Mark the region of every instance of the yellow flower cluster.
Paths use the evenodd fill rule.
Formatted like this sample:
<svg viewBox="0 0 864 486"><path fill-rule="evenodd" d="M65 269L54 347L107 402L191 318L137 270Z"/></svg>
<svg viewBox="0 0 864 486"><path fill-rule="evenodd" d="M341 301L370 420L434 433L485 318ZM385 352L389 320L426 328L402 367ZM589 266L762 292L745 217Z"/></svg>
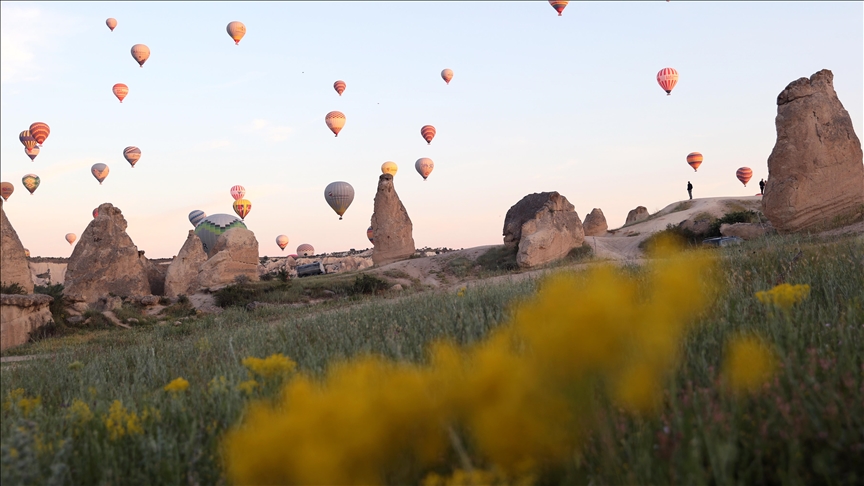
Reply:
<svg viewBox="0 0 864 486"><path fill-rule="evenodd" d="M187 390L189 386L189 382L185 379L181 377L178 377L165 386L163 390L170 392L174 394Z"/></svg>
<svg viewBox="0 0 864 486"><path fill-rule="evenodd" d="M264 359L253 357L247 357L241 362L248 370L255 374L260 376L265 379L288 375L297 367L294 361L280 353L269 356Z"/></svg>
<svg viewBox="0 0 864 486"><path fill-rule="evenodd" d="M770 376L776 366L776 360L774 354L764 345L752 337L739 337L734 339L728 344L723 366L725 378L734 392L751 392L759 388Z"/></svg>
<svg viewBox="0 0 864 486"><path fill-rule="evenodd" d="M228 384L227 380L225 376L213 377L208 384L208 394L213 395L228 392Z"/></svg>
<svg viewBox="0 0 864 486"><path fill-rule="evenodd" d="M250 395L259 387L259 383L255 379L251 380L247 380L237 385L237 389L244 392L248 395Z"/></svg>
<svg viewBox="0 0 864 486"><path fill-rule="evenodd" d="M7 411L11 409L13 403L17 403L20 399L25 397L25 390L22 388L17 388L9 391L5 400L3 401L2 408L3 411Z"/></svg>
<svg viewBox="0 0 864 486"><path fill-rule="evenodd" d="M76 398L72 403L66 412L67 418L74 426L81 426L91 421L94 415L87 404L87 403Z"/></svg>
<svg viewBox="0 0 864 486"><path fill-rule="evenodd" d="M497 472L474 469L468 471L460 469L456 469L450 477L443 477L435 473L431 473L424 478L422 482L422 486L445 486L502 485L510 485L515 483ZM533 477L528 476L520 481L516 481L515 484L523 484L528 485L534 483Z"/></svg>
<svg viewBox="0 0 864 486"><path fill-rule="evenodd" d="M756 292L755 296L760 302L766 305L773 305L783 309L789 309L794 305L802 301L809 296L810 290L810 286L805 284L795 285L785 283L774 287L770 290Z"/></svg>
<svg viewBox="0 0 864 486"><path fill-rule="evenodd" d="M115 400L110 407L108 416L103 419L111 440L115 440L127 435L136 435L144 433L140 420L136 413L128 411L119 400Z"/></svg>
<svg viewBox="0 0 864 486"><path fill-rule="evenodd" d="M22 398L18 400L17 405L20 410L25 417L28 417L33 410L41 404L41 397L37 397L31 398Z"/></svg>
<svg viewBox="0 0 864 486"><path fill-rule="evenodd" d="M457 295L459 297L464 297L465 294L467 290L467 287L463 286L458 290Z"/></svg>

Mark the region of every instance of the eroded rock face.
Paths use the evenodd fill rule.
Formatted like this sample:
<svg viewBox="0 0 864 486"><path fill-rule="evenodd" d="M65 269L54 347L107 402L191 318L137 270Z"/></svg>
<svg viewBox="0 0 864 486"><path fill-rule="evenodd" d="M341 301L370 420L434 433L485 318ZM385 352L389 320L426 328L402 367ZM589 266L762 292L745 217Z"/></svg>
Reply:
<svg viewBox="0 0 864 486"><path fill-rule="evenodd" d="M201 265L208 260L199 237L195 234L193 230L189 230L187 239L177 255L168 267L164 284L166 297L173 297L181 295L190 295L198 289L198 276Z"/></svg>
<svg viewBox="0 0 864 486"><path fill-rule="evenodd" d="M156 263L147 258L144 258L142 253L142 261L144 264L147 276L151 294L159 296L165 295L165 281L167 274L168 265Z"/></svg>
<svg viewBox="0 0 864 486"><path fill-rule="evenodd" d="M18 284L28 293L32 293L34 288L27 259L24 248L16 232L7 217L3 208L3 202L0 198L0 282L5 285Z"/></svg>
<svg viewBox="0 0 864 486"><path fill-rule="evenodd" d="M584 233L581 221L573 205L569 203L565 197L556 192L546 192L527 195L507 211L503 232L505 246L518 246L517 263L520 267L527 268L538 266L564 257L574 248L581 246L584 241Z"/></svg>
<svg viewBox="0 0 864 486"><path fill-rule="evenodd" d="M91 221L81 236L70 257L66 272L64 294L73 300L94 303L101 297L110 293L119 296L150 295L150 285L143 257L126 232L127 223L120 210L109 203L104 203L98 207L98 217Z"/></svg>
<svg viewBox="0 0 864 486"><path fill-rule="evenodd" d="M415 246L412 234L413 226L405 208L398 196L393 185L393 176L389 174L382 174L379 178L377 191L374 201L374 212L371 219L374 237L374 248L372 259L375 265L382 265L409 257L415 252Z"/></svg>
<svg viewBox="0 0 864 486"><path fill-rule="evenodd" d="M639 222L645 220L650 216L648 211L646 207L642 206L637 207L629 212L624 225Z"/></svg>
<svg viewBox="0 0 864 486"><path fill-rule="evenodd" d="M854 131L850 117L838 98L833 86L833 73L829 70L822 70L807 78L801 78L789 84L777 97L778 113L775 120L777 140L768 160L769 175L762 200L763 212L778 231L784 233L823 228L854 221L859 218L864 210L864 163L860 141Z"/></svg>
<svg viewBox="0 0 864 486"><path fill-rule="evenodd" d="M200 271L198 275L198 287L212 290L216 290L234 282L237 277L242 275L253 281L259 280L258 269L259 262L258 243L253 232L247 229L238 227L230 229L218 237L213 250L216 253L200 266Z"/></svg>
<svg viewBox="0 0 864 486"><path fill-rule="evenodd" d="M26 343L29 339L30 333L51 322L52 318L49 306L54 299L50 296L41 294L21 295L0 294L0 351Z"/></svg>
<svg viewBox="0 0 864 486"><path fill-rule="evenodd" d="M770 226L757 223L736 223L734 224L722 224L720 227L720 232L722 236L736 236L746 240L748 240L764 236L774 232L774 229Z"/></svg>
<svg viewBox="0 0 864 486"><path fill-rule="evenodd" d="M608 225L605 216L600 208L594 208L586 217L583 223L584 236L604 236L608 229Z"/></svg>

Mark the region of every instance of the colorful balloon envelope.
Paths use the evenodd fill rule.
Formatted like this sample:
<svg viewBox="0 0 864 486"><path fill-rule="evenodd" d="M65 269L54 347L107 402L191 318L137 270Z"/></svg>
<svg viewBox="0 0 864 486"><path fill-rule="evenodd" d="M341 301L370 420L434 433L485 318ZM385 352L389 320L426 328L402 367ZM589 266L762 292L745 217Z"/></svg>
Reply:
<svg viewBox="0 0 864 486"><path fill-rule="evenodd" d="M25 140L26 138L31 136L29 129L21 132L20 132L19 136L19 140L26 148Z"/></svg>
<svg viewBox="0 0 864 486"><path fill-rule="evenodd" d="M330 184L326 187L324 193L325 199L332 209L339 215L341 220L343 215L353 201L355 193L354 189L348 182L338 181Z"/></svg>
<svg viewBox="0 0 864 486"><path fill-rule="evenodd" d="M297 247L296 251L298 256L313 256L315 251L313 246L309 244L302 244Z"/></svg>
<svg viewBox="0 0 864 486"><path fill-rule="evenodd" d="M238 21L233 21L228 24L226 28L227 32L231 38L235 41L235 45L239 45L240 40L245 36L246 32L246 28L244 24Z"/></svg>
<svg viewBox="0 0 864 486"><path fill-rule="evenodd" d="M106 20L106 24L111 31L113 32L117 25L117 20L113 18L109 18Z"/></svg>
<svg viewBox="0 0 864 486"><path fill-rule="evenodd" d="M188 218L193 227L197 227L198 224L207 217L203 211L199 210L194 210L188 214Z"/></svg>
<svg viewBox="0 0 864 486"><path fill-rule="evenodd" d="M218 238L228 230L239 227L246 228L245 224L237 217L226 214L216 214L207 217L200 221L194 231L201 241L204 251L209 254L215 247Z"/></svg>
<svg viewBox="0 0 864 486"><path fill-rule="evenodd" d="M562 16L563 10L565 9L569 2L568 1L554 0L549 0L550 5L558 12L558 16Z"/></svg>
<svg viewBox="0 0 864 486"><path fill-rule="evenodd" d="M37 144L41 146L50 134L50 127L43 122L36 122L31 124L29 130L31 136L36 140Z"/></svg>
<svg viewBox="0 0 864 486"><path fill-rule="evenodd" d="M340 97L346 88L346 84L345 82L341 80L337 80L334 84L333 86L337 93L338 93Z"/></svg>
<svg viewBox="0 0 864 486"><path fill-rule="evenodd" d="M371 225L367 230L366 234L371 244L372 243L374 245L373 231L373 227Z"/></svg>
<svg viewBox="0 0 864 486"><path fill-rule="evenodd" d="M667 95L671 95L671 91L677 83L679 78L678 72L673 68L664 68L659 71L657 75L657 81L660 86L666 91Z"/></svg>
<svg viewBox="0 0 864 486"><path fill-rule="evenodd" d="M736 176L741 183L746 187L747 182L752 178L753 172L749 167L740 167L736 172Z"/></svg>
<svg viewBox="0 0 864 486"><path fill-rule="evenodd" d="M441 75L442 79L446 82L445 83L449 85L449 83L452 79L454 75L454 73L450 68L442 70Z"/></svg>
<svg viewBox="0 0 864 486"><path fill-rule="evenodd" d="M77 236L73 233L69 233L65 235L65 237L66 241L71 245L74 243L77 238Z"/></svg>
<svg viewBox="0 0 864 486"><path fill-rule="evenodd" d="M149 59L150 55L150 48L143 44L135 44L131 49L131 53L132 57L136 60L141 68L143 68L143 64Z"/></svg>
<svg viewBox="0 0 864 486"><path fill-rule="evenodd" d="M429 125L424 125L420 131L421 135L427 143L427 144L431 144L432 139L436 136L436 130L433 126Z"/></svg>
<svg viewBox="0 0 864 486"><path fill-rule="evenodd" d="M244 187L240 185L231 186L230 193L234 201L242 199L245 195L246 191Z"/></svg>
<svg viewBox="0 0 864 486"><path fill-rule="evenodd" d="M330 111L325 117L325 122L329 129L338 137L339 133L344 126L346 121L346 118L344 114L338 111Z"/></svg>
<svg viewBox="0 0 864 486"><path fill-rule="evenodd" d="M25 147L25 152L31 160L31 161L35 160L36 156L40 153L40 149L38 146L34 146L31 150Z"/></svg>
<svg viewBox="0 0 864 486"><path fill-rule="evenodd" d="M236 214L244 221L246 215L248 215L251 210L251 201L244 199L237 199L233 204L233 208Z"/></svg>
<svg viewBox="0 0 864 486"><path fill-rule="evenodd" d="M138 147L134 146L129 146L124 149L123 153L124 157L130 165L134 168L136 163L137 163L141 156L141 151Z"/></svg>
<svg viewBox="0 0 864 486"><path fill-rule="evenodd" d="M98 207L92 211L92 215L94 219L98 218Z"/></svg>
<svg viewBox="0 0 864 486"><path fill-rule="evenodd" d="M381 167L382 174L389 174L395 176L398 170L398 167L396 163L391 161L384 162Z"/></svg>
<svg viewBox="0 0 864 486"><path fill-rule="evenodd" d="M419 174L423 177L424 182L431 173L434 168L434 163L431 159L427 158L419 158L415 163L415 168Z"/></svg>
<svg viewBox="0 0 864 486"><path fill-rule="evenodd" d="M703 155L698 152L694 152L687 155L687 162L695 171L699 168L703 161Z"/></svg>
<svg viewBox="0 0 864 486"><path fill-rule="evenodd" d="M117 98L122 103L124 98L128 95L129 91L128 86L122 83L117 83L112 87L112 91Z"/></svg>
<svg viewBox="0 0 864 486"><path fill-rule="evenodd" d="M100 186L110 172L109 168L106 164L102 163L96 163L91 168L91 172L95 178L100 182Z"/></svg>
<svg viewBox="0 0 864 486"><path fill-rule="evenodd" d="M5 202L11 196L14 191L14 184L7 182L0 182L0 198L1 196Z"/></svg>
<svg viewBox="0 0 864 486"><path fill-rule="evenodd" d="M24 146L26 150L31 150L35 148L37 144L36 139L31 135L27 135L23 137L19 136L19 138Z"/></svg>
<svg viewBox="0 0 864 486"><path fill-rule="evenodd" d="M25 187L30 193L32 195L39 186L41 182L39 177L34 174L27 174L22 178L22 182Z"/></svg>
<svg viewBox="0 0 864 486"><path fill-rule="evenodd" d="M283 252L289 242L289 238L285 235L284 234L276 237L276 244Z"/></svg>

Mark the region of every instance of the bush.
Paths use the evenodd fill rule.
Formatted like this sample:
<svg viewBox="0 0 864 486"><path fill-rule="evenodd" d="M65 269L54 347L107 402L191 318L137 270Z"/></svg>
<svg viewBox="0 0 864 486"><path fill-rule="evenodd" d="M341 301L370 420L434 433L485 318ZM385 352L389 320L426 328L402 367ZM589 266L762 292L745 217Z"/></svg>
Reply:
<svg viewBox="0 0 864 486"><path fill-rule="evenodd" d="M703 236L707 238L722 236L720 232L720 227L724 224L747 223L756 223L760 221L757 212L750 210L746 210L742 211L737 211L725 214L722 218L717 219L712 222L708 233Z"/></svg>
<svg viewBox="0 0 864 486"><path fill-rule="evenodd" d="M584 260L590 258L593 254L593 248L586 240L581 247L577 247L572 249L567 255L566 260L570 262L575 262Z"/></svg>
<svg viewBox="0 0 864 486"><path fill-rule="evenodd" d="M54 284L45 286L38 285L34 287L34 293L48 295L54 298L49 308L55 323L59 325L64 324L68 316L65 309L66 305L65 297L63 296L64 284Z"/></svg>
<svg viewBox="0 0 864 486"><path fill-rule="evenodd" d="M670 223L664 230L654 233L644 240L639 243L639 248L645 251L654 251L656 244L660 241L669 241L666 239L670 239L676 244L681 247L698 244L705 235L698 234L689 229L680 227Z"/></svg>
<svg viewBox="0 0 864 486"><path fill-rule="evenodd" d="M494 247L490 249L482 255L477 258L476 264L485 270L490 271L513 271L518 269L516 257L519 248L515 247L499 246L501 247Z"/></svg>
<svg viewBox="0 0 864 486"><path fill-rule="evenodd" d="M26 292L23 287L22 287L17 283L13 283L8 285L4 283L0 286L0 293L5 294L17 294L21 295L26 294Z"/></svg>
<svg viewBox="0 0 864 486"><path fill-rule="evenodd" d="M367 274L364 274L357 276L352 286L349 291L349 295L362 294L373 294L387 289L390 287L390 283L377 277Z"/></svg>

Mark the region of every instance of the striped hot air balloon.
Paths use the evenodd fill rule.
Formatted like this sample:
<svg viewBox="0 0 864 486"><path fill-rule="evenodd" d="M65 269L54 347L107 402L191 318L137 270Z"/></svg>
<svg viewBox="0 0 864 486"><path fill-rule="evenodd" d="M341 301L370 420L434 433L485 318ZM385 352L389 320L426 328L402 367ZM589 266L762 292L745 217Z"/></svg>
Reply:
<svg viewBox="0 0 864 486"><path fill-rule="evenodd" d="M194 210L188 214L188 218L193 227L197 227L198 224L208 216L202 211L200 210Z"/></svg>
<svg viewBox="0 0 864 486"><path fill-rule="evenodd" d="M276 243L283 252L286 247L289 242L289 238L285 235L283 234L276 237Z"/></svg>
<svg viewBox="0 0 864 486"><path fill-rule="evenodd" d="M37 144L35 138L30 135L26 135L28 136L23 137L22 143L24 144L25 150L25 151L29 151L34 149L35 148Z"/></svg>
<svg viewBox="0 0 864 486"><path fill-rule="evenodd" d="M22 182L25 187L30 193L32 195L39 186L41 182L40 178L34 174L27 174L22 178Z"/></svg>
<svg viewBox="0 0 864 486"><path fill-rule="evenodd" d="M102 163L96 163L91 168L91 172L95 178L100 182L100 186L109 173L109 168L106 164Z"/></svg>
<svg viewBox="0 0 864 486"><path fill-rule="evenodd" d="M373 231L373 227L371 225L367 230L366 234L371 244L372 243L374 245Z"/></svg>
<svg viewBox="0 0 864 486"><path fill-rule="evenodd" d="M240 185L231 186L230 193L232 197L235 201L241 199L245 196L246 191L244 187Z"/></svg>
<svg viewBox="0 0 864 486"><path fill-rule="evenodd" d="M325 122L330 129L337 137L342 128L343 128L346 121L346 118L344 114L338 111L330 111L325 117Z"/></svg>
<svg viewBox="0 0 864 486"><path fill-rule="evenodd" d="M338 181L329 184L325 189L324 193L325 199L332 209L339 215L341 220L343 215L353 201L355 193L354 189L348 182Z"/></svg>
<svg viewBox="0 0 864 486"><path fill-rule="evenodd" d="M70 245L70 246L76 241L77 237L74 233L69 233L65 235L66 242L67 241Z"/></svg>
<svg viewBox="0 0 864 486"><path fill-rule="evenodd" d="M398 170L398 167L396 163L391 161L384 162L381 167L382 174L390 174L393 176L395 176Z"/></svg>
<svg viewBox="0 0 864 486"><path fill-rule="evenodd" d="M666 91L667 95L671 95L671 91L677 83L679 78L678 72L673 68L668 68L668 67L660 70L657 75L657 81L661 87Z"/></svg>
<svg viewBox="0 0 864 486"><path fill-rule="evenodd" d="M112 91L117 98L122 103L124 98L128 95L129 91L128 86L122 83L117 83L112 87Z"/></svg>
<svg viewBox="0 0 864 486"><path fill-rule="evenodd" d="M442 70L441 75L442 79L446 82L445 83L449 85L449 83L452 79L454 75L454 73L450 68Z"/></svg>
<svg viewBox="0 0 864 486"><path fill-rule="evenodd" d="M337 80L334 84L333 86L337 93L341 96L343 92L344 92L346 88L346 84L345 82L341 80Z"/></svg>
<svg viewBox="0 0 864 486"><path fill-rule="evenodd" d="M420 131L421 135L427 143L427 144L431 144L432 139L436 136L436 130L434 126L428 125L424 125Z"/></svg>
<svg viewBox="0 0 864 486"><path fill-rule="evenodd" d="M301 244L296 248L297 255L302 256L313 256L315 251L313 246L309 244Z"/></svg>
<svg viewBox="0 0 864 486"><path fill-rule="evenodd" d="M226 214L216 214L206 217L198 223L194 231L201 241L204 251L210 255L215 248L218 238L223 234L229 230L237 227L246 228L245 224L237 217Z"/></svg>
<svg viewBox="0 0 864 486"><path fill-rule="evenodd" d="M29 149L25 147L25 152L31 160L33 162L40 152L40 148L37 146L32 147L34 148Z"/></svg>
<svg viewBox="0 0 864 486"><path fill-rule="evenodd" d="M423 177L424 182L434 169L434 163L431 159L427 158L419 158L415 163L415 168L419 174Z"/></svg>
<svg viewBox="0 0 864 486"><path fill-rule="evenodd" d="M11 196L14 191L14 184L7 182L0 182L0 198L1 196L5 202Z"/></svg>
<svg viewBox="0 0 864 486"><path fill-rule="evenodd" d="M117 20L113 18L109 18L106 20L106 24L112 32L116 28L117 24Z"/></svg>
<svg viewBox="0 0 864 486"><path fill-rule="evenodd" d="M549 0L550 5L558 12L558 16L562 16L563 10L565 9L569 2L568 1L556 0Z"/></svg>
<svg viewBox="0 0 864 486"><path fill-rule="evenodd" d="M687 162L696 172L703 161L703 157L701 153L697 152L694 152L687 155Z"/></svg>
<svg viewBox="0 0 864 486"><path fill-rule="evenodd" d="M129 146L124 149L123 154L124 157L130 165L134 168L136 163L137 163L141 156L141 151L138 147L134 146Z"/></svg>
<svg viewBox="0 0 864 486"><path fill-rule="evenodd" d="M237 199L233 204L233 208L235 212L241 219L241 220L245 220L245 216L248 215L251 210L251 201L244 199Z"/></svg>
<svg viewBox="0 0 864 486"><path fill-rule="evenodd" d="M25 140L26 138L31 136L29 129L23 131L19 133L19 140L26 148Z"/></svg>
<svg viewBox="0 0 864 486"><path fill-rule="evenodd" d="M752 178L753 170L748 167L740 167L736 172L736 176L741 183L746 187L747 182Z"/></svg>
<svg viewBox="0 0 864 486"><path fill-rule="evenodd" d="M30 125L29 131L31 135L36 140L37 144L41 146L50 134L50 127L43 122L36 122Z"/></svg>
<svg viewBox="0 0 864 486"><path fill-rule="evenodd" d="M244 37L246 32L246 28L244 24L238 21L233 21L228 24L226 28L227 32L235 42L235 45L239 45L240 40Z"/></svg>
<svg viewBox="0 0 864 486"><path fill-rule="evenodd" d="M150 51L149 47L143 44L134 44L131 49L131 53L132 57L136 60L141 68L143 68L143 64L149 59L150 55Z"/></svg>

